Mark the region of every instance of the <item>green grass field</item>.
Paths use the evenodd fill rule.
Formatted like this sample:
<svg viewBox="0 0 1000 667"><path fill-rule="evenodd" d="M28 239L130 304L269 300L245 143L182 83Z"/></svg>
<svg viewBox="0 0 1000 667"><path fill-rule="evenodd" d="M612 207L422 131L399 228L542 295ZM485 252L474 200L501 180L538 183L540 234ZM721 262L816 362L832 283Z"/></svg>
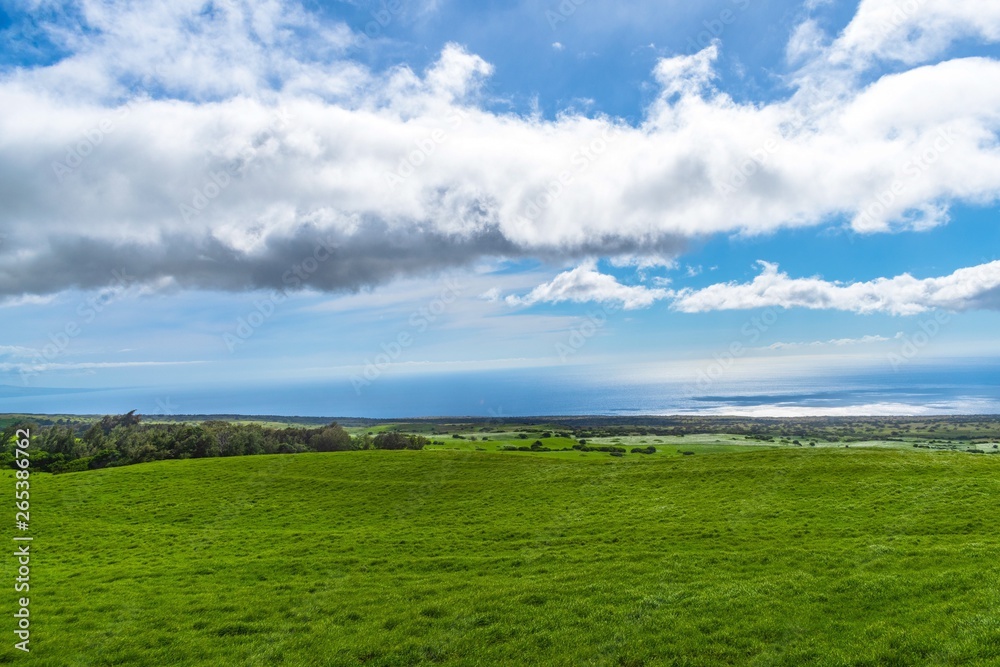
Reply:
<svg viewBox="0 0 1000 667"><path fill-rule="evenodd" d="M459 441L465 451L373 451L168 461L61 475L32 476L31 654L15 651L10 612L2 661L32 666L123 665L698 665L1000 665L1000 533L996 521L1000 487L1000 457L917 450L729 446L737 452L687 456L519 454L474 451L476 443ZM16 562L7 556L3 573L12 582ZM7 471L5 486L13 496L12 472Z"/></svg>

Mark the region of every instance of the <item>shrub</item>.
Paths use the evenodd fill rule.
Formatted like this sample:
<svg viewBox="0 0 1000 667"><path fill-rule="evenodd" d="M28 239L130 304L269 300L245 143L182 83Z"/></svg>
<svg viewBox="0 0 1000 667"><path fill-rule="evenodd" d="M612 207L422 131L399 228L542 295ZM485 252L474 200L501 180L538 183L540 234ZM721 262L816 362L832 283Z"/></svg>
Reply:
<svg viewBox="0 0 1000 667"><path fill-rule="evenodd" d="M119 459L119 454L117 450L109 449L103 449L90 458L88 465L88 467L94 469L103 468L115 465Z"/></svg>
<svg viewBox="0 0 1000 667"><path fill-rule="evenodd" d="M93 457L86 457L66 462L61 462L52 466L50 470L54 473L58 473L81 472L89 469Z"/></svg>
<svg viewBox="0 0 1000 667"><path fill-rule="evenodd" d="M406 435L396 432L382 432L374 438L373 444L376 449L385 450L405 450L410 443L409 439Z"/></svg>
<svg viewBox="0 0 1000 667"><path fill-rule="evenodd" d="M312 449L319 452L347 451L359 448L346 431L336 423L334 423L311 437L309 443Z"/></svg>

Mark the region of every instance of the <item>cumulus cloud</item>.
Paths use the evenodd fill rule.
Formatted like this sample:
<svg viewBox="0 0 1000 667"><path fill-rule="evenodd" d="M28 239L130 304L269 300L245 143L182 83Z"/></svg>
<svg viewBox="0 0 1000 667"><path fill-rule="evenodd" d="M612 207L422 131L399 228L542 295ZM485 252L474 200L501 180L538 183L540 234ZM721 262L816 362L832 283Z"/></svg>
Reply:
<svg viewBox="0 0 1000 667"><path fill-rule="evenodd" d="M714 88L718 43L694 55L662 59L650 75L660 92L638 123L566 113L553 120L490 111L482 96L493 66L459 45L448 45L425 72L403 66L375 73L350 55L364 36L316 17L292 1L206 3L200 0L153 4L108 0L79 0L54 8L38 27L66 56L55 62L0 73L0 224L6 237L0 249L0 296L44 295L75 287L94 288L111 283L111 270L125 271L146 285L229 290L298 288L353 290L497 257L533 257L559 262L592 256L670 262L693 239L716 233L760 234L847 218L864 233L924 228L945 222L950 202L993 202L1000 194L1000 62L987 58L961 58L893 72L863 86L831 70L811 69L788 98L761 104L738 102ZM994 39L992 23L972 25L966 14L927 0L897 36L883 41L876 54L907 63L925 62L896 44L928 53L923 33ZM880 3L865 0L851 26L826 49L814 33L801 32L797 49L806 60L869 59L860 49ZM642 303L650 294L617 292L622 303ZM808 92L824 85L835 93L820 99Z"/></svg>
<svg viewBox="0 0 1000 667"><path fill-rule="evenodd" d="M719 54L719 43L715 42L708 47L695 54L660 59L655 68L654 72L657 80L663 88L664 93L668 96L679 94L684 95L699 94L715 77L714 64Z"/></svg>
<svg viewBox="0 0 1000 667"><path fill-rule="evenodd" d="M849 63L856 67L868 67L873 60L894 60L909 64L925 62L937 55L955 41L963 37L970 36L993 42L1000 40L1000 4L980 0L863 0L851 22L830 47L830 60L834 63Z"/></svg>
<svg viewBox="0 0 1000 667"><path fill-rule="evenodd" d="M958 270L948 276L918 279L908 274L866 282L844 283L826 281L820 278L791 278L772 263L760 262L763 270L752 282L715 284L699 290L685 290L678 292L671 306L676 310L689 313L774 307L843 310L861 314L886 313L897 315L913 315L936 309L959 311L978 309L1000 310L1000 260Z"/></svg>
<svg viewBox="0 0 1000 667"><path fill-rule="evenodd" d="M861 314L884 313L895 315L914 315L933 310L964 311L977 309L1000 310L1000 261L957 270L948 276L918 279L908 274L862 282L846 283L826 281L819 277L792 278L775 264L760 260L761 272L751 283L718 283L699 289L688 288L676 290L665 287L651 288L623 285L614 276L600 273L592 262L557 275L552 281L540 285L524 296L510 295L505 300L509 305L526 306L542 303L577 302L618 302L627 309L648 307L661 300L669 300L672 309L687 313L768 308L798 308L847 311ZM850 345L890 341L882 336L866 336L859 339L838 339L808 343L777 343L775 348L808 345Z"/></svg>
<svg viewBox="0 0 1000 667"><path fill-rule="evenodd" d="M611 258L611 265L618 267L634 267L640 271L648 269L661 268L665 268L672 269L677 267L677 262L675 258L658 255L619 255Z"/></svg>
<svg viewBox="0 0 1000 667"><path fill-rule="evenodd" d="M623 285L614 276L600 273L591 262L576 268L559 274L551 281L538 286L524 296L509 295L505 300L507 304L514 306L529 306L541 303L549 303L574 302L578 303L595 302L618 305L627 310L647 307L670 294L668 289Z"/></svg>

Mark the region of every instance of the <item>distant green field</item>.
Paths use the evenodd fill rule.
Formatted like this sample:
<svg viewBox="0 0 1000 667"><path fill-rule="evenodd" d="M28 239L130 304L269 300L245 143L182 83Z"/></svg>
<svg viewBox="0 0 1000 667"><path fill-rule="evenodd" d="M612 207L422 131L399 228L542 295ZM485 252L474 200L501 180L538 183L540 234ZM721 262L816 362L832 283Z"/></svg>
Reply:
<svg viewBox="0 0 1000 667"><path fill-rule="evenodd" d="M375 451L183 460L33 478L32 649L27 655L4 648L4 661L56 667L96 665L1000 665L1000 538L995 515L1000 493L1000 457L945 452L744 447L741 453L700 456L557 457L466 451ZM3 574L12 581L15 566L8 556ZM14 493L10 471L4 485Z"/></svg>
<svg viewBox="0 0 1000 667"><path fill-rule="evenodd" d="M701 454L746 451L751 449L774 448L773 444L747 441L742 438L711 436L686 438L625 436L614 438L596 438L585 440L590 446L619 446L630 452L635 447L655 446L657 455L680 456L685 452ZM579 442L571 438L536 438L536 433L525 439L520 439L513 433L489 435L489 440L478 439L474 441L454 439L449 436L439 436L438 442L444 443L428 445L427 450L452 451L481 451L496 452L512 446L529 446L537 439L544 446L556 451L541 453L515 452L522 455L540 455L557 458L584 458L588 457L606 459L610 455L606 452L595 451L583 452L571 449ZM567 449L572 451L559 451Z"/></svg>

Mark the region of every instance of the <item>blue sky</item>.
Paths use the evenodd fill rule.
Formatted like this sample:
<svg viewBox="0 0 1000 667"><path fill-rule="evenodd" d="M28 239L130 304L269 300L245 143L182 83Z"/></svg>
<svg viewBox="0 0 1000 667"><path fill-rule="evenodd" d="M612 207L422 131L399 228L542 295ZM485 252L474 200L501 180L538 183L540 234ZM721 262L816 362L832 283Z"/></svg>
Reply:
<svg viewBox="0 0 1000 667"><path fill-rule="evenodd" d="M74 411L72 395L23 401L53 389L140 390L150 397L214 387L257 388L324 383L355 396L350 408L362 413L399 381L498 372L593 383L675 383L710 393L697 379L721 362L725 380L899 371L899 365L961 366L1000 358L996 335L1000 305L1000 149L1000 8L943 0L632 2L321 2L197 0L138 6L116 1L0 3L5 49L0 58L0 291L2 408ZM202 411L191 397L184 411Z"/></svg>

